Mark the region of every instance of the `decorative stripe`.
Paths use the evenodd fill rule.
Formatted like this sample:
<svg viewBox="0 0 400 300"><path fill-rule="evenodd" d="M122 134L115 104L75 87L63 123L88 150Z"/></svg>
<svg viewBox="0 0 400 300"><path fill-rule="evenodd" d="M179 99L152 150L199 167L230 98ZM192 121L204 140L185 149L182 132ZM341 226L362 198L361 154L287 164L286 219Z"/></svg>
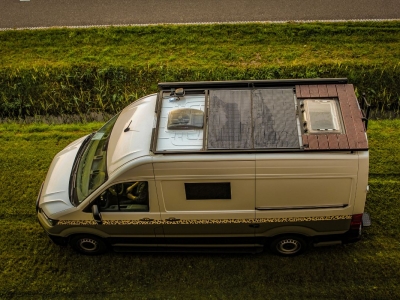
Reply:
<svg viewBox="0 0 400 300"><path fill-rule="evenodd" d="M245 219L211 219L183 220L172 221L164 220L154 220L150 221L132 220L104 220L102 225L158 225L183 224L187 225L196 224L249 224L272 223L283 223L298 222L321 221L349 220L352 218L352 215L340 215L336 216L330 216L308 217L300 217L278 218L267 218ZM57 225L97 225L97 222L93 220L60 220Z"/></svg>
<svg viewBox="0 0 400 300"><path fill-rule="evenodd" d="M94 220L61 220L56 224L59 225L97 225L97 222Z"/></svg>

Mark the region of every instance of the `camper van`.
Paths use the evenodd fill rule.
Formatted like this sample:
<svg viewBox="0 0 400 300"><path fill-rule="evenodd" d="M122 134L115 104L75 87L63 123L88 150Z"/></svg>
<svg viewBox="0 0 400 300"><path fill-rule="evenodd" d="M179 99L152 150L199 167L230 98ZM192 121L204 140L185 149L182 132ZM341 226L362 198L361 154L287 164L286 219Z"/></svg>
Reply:
<svg viewBox="0 0 400 300"><path fill-rule="evenodd" d="M126 252L152 251L259 252L266 248L279 255L291 256L303 253L308 247L347 243L359 240L363 227L370 225L370 217L364 210L368 185L369 156L366 129L367 118L356 97L353 85L347 83L347 79L315 79L311 80L261 80L214 82L170 82L158 84L159 92L142 98L129 105L97 131L73 142L55 156L37 198L36 207L39 222L52 241L59 245L68 245L83 254L100 254L110 249Z"/></svg>

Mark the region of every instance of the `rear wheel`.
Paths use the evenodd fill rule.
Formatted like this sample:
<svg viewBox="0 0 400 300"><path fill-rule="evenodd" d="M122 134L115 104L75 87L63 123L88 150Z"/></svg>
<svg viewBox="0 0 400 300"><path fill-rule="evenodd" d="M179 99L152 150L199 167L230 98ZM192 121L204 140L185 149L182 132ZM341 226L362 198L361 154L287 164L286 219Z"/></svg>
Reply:
<svg viewBox="0 0 400 300"><path fill-rule="evenodd" d="M88 255L98 255L107 252L108 248L105 242L102 238L92 235L78 235L72 237L69 242L70 246L75 250L80 253Z"/></svg>
<svg viewBox="0 0 400 300"><path fill-rule="evenodd" d="M307 250L308 246L308 245L304 238L294 235L285 235L274 239L270 245L270 247L271 251L279 255L284 256L293 256L298 255L302 253Z"/></svg>

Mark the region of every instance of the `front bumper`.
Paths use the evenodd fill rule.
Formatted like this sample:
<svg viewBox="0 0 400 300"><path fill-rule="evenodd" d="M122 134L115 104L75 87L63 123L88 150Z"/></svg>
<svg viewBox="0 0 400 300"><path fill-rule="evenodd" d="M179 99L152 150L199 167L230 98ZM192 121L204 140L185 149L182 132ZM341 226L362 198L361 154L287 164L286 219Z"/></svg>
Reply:
<svg viewBox="0 0 400 300"><path fill-rule="evenodd" d="M51 235L47 233L48 236L54 244L61 246L66 246L68 243L68 237L64 237Z"/></svg>

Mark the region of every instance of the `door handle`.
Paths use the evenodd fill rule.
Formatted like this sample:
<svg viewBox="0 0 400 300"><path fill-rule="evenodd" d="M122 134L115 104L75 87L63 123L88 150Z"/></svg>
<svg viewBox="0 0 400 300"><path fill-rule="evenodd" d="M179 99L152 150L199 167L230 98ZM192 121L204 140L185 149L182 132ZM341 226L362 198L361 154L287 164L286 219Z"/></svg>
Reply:
<svg viewBox="0 0 400 300"><path fill-rule="evenodd" d="M149 222L154 220L155 219L145 218L141 218L143 219L139 219L139 221L144 221Z"/></svg>
<svg viewBox="0 0 400 300"><path fill-rule="evenodd" d="M169 217L171 218L166 219L166 221L175 222L173 221L177 221L181 220L173 217Z"/></svg>
<svg viewBox="0 0 400 300"><path fill-rule="evenodd" d="M249 227L254 228L258 228L261 226L258 224L250 224Z"/></svg>

